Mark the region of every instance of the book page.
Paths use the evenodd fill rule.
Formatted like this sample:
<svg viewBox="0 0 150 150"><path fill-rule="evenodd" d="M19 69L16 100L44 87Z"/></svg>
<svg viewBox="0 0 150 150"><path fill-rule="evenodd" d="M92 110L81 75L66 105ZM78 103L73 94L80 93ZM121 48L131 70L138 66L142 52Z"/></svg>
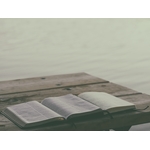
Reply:
<svg viewBox="0 0 150 150"><path fill-rule="evenodd" d="M119 111L130 108L135 108L135 105L134 104L121 99L106 93L102 92L86 92L82 93L78 95L79 97L84 99L98 106L103 110L110 110L110 113L112 108L112 111Z"/></svg>
<svg viewBox="0 0 150 150"><path fill-rule="evenodd" d="M67 118L72 115L75 114L79 114L91 112L96 110L100 110L99 107L92 104L78 97L71 94L68 94L68 95L57 97L50 97L43 100L42 103L44 105L51 109L60 114L66 118Z"/></svg>
<svg viewBox="0 0 150 150"><path fill-rule="evenodd" d="M9 118L17 123L18 123L22 126L25 126L27 124L34 123L55 118L58 117L62 117L62 116L44 106L40 103L36 101L32 101L30 102L24 103L11 106L6 108L5 112L4 110L5 115L8 115Z"/></svg>

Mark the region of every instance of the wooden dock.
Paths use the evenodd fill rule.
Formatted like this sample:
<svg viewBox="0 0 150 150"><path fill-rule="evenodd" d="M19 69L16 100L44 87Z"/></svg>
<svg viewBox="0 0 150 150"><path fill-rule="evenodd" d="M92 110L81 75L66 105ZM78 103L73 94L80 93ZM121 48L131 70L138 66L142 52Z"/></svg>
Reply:
<svg viewBox="0 0 150 150"><path fill-rule="evenodd" d="M144 94L122 86L110 82L103 79L98 78L85 73L76 73L74 74L58 75L43 77L30 78L26 79L21 79L9 81L0 81L0 111L2 111L5 107L16 104L34 100L41 101L47 97L59 96L71 93L77 95L83 92L93 91L104 92L108 93L125 100L131 102L135 104L137 109L141 109L146 107L150 105L150 95ZM82 121L78 122L74 122L75 126L69 123L53 124L48 124L46 125L28 129L29 130L53 130L57 131L78 130L84 131L86 130L90 131L99 130L107 130L111 129L118 130L128 130L132 126L138 124L150 122L150 108L142 111L127 111L120 113L113 113L113 118L112 120L108 114L103 117L99 118L95 118L91 120ZM0 114L0 131L13 131L22 130L10 121L7 118Z"/></svg>

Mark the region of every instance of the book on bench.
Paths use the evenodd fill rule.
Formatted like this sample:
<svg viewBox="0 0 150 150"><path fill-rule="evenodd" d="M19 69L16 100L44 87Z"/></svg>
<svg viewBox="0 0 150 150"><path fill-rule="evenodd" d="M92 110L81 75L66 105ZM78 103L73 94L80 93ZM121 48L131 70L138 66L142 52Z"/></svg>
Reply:
<svg viewBox="0 0 150 150"><path fill-rule="evenodd" d="M37 101L32 101L24 103L13 105L6 108L1 113L21 128L25 128L32 127L45 124L47 123L63 121L70 120L72 121L78 119L83 119L96 116L100 117L104 115L104 111L109 111L107 112L112 113L126 110L135 108L135 104L128 102L116 97L106 93L102 92L85 92L83 93L82 93L77 96L70 94L65 95L63 96L46 98L40 103Z"/></svg>

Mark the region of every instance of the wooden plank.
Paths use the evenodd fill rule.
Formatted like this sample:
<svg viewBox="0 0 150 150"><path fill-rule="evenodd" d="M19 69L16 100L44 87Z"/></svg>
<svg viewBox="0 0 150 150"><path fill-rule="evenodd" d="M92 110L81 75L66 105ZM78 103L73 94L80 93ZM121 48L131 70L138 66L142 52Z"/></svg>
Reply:
<svg viewBox="0 0 150 150"><path fill-rule="evenodd" d="M135 104L137 109L143 109L147 106L150 106L150 99L150 95L144 94L137 94L137 95L123 96L120 97L121 99L131 102ZM149 108L144 111L150 111L150 107Z"/></svg>
<svg viewBox="0 0 150 150"><path fill-rule="evenodd" d="M110 129L123 127L131 125L130 126L142 123L145 123L150 121L150 108L145 111L146 112L147 110L147 114L145 113L137 112L118 114L113 115L114 119L110 119L110 117L108 116L95 120L91 120L92 124L91 125L90 121L83 122L79 122L76 124L77 128L75 129L70 127L70 124L65 124L61 126L46 126L38 128L30 129L33 130L71 130L106 130L110 128ZM0 115L0 130L11 130L9 131L18 130L22 130L16 126L10 121L6 118L4 116ZM143 100L142 106L145 105L145 101L146 103L146 107L149 102L150 104L150 96L148 95L140 94L138 95L132 95L121 97L119 98L122 98L126 100L131 101L135 103L136 98L139 97L139 102L141 97L143 98ZM145 98L147 99L144 100L144 97ZM138 106L140 106L139 104Z"/></svg>
<svg viewBox="0 0 150 150"><path fill-rule="evenodd" d="M83 84L100 83L104 83L108 82L108 81L95 77L92 76L85 73L77 73L73 74L58 75L43 77L31 78L25 79L21 79L9 81L1 81L0 84L0 95L5 94L15 93L31 91L42 90L56 88L71 86L74 86Z"/></svg>
<svg viewBox="0 0 150 150"><path fill-rule="evenodd" d="M78 122L74 122L75 126L75 127L71 124L70 123L66 123L59 125L48 125L40 127L37 127L29 129L24 129L33 131L37 130L49 130L51 131L56 130L65 131L69 130L86 131L96 131L107 130L111 129L120 128L126 126L130 126L143 123L150 122L150 111L148 112L141 112L125 111L127 112L117 113L113 114L113 119L112 119L107 115L104 116L104 117L83 121ZM9 131L13 131L21 130L21 129L14 125L12 122L8 121L8 122L5 122L5 124L0 124L0 129L1 131L5 130ZM6 121L6 119L4 120Z"/></svg>
<svg viewBox="0 0 150 150"><path fill-rule="evenodd" d="M142 94L138 92L133 90L107 81L84 73L77 73L79 74L63 75L59 75L55 76L45 77L45 79L39 78L22 79L15 81L6 81L0 82L0 110L2 110L7 106L25 102L35 100L40 101L47 97L59 96L71 93L77 95L83 92L93 91L104 92L108 93L126 100L132 102L136 104L137 108L142 108L150 104L150 95ZM107 115L101 118L97 119L93 119L91 122L89 121L76 122L76 128L70 124L66 123L59 125L49 125L41 127L34 128L29 130L88 130L106 130L112 128L120 128L120 127L133 125L141 123L150 122L150 110L147 108L147 112L143 113L139 112L132 112L115 114L114 119L110 119ZM19 128L6 118L0 114L0 130L7 130L12 131L22 130Z"/></svg>
<svg viewBox="0 0 150 150"><path fill-rule="evenodd" d="M38 130L45 131L47 130L52 131L63 131L63 130L65 131L70 130L74 130L74 128L72 128L72 125L68 123L63 123L65 124L50 125L49 125L38 127L33 128L29 129L24 129L25 132L26 131L40 131ZM0 125L0 131L23 131L23 129L20 128L6 118L0 114L0 118L4 117L3 118L3 123L1 120Z"/></svg>
<svg viewBox="0 0 150 150"><path fill-rule="evenodd" d="M118 113L113 115L113 119L111 119L107 116L104 117L100 119L94 119L90 121L89 120L89 124L86 120L86 122L79 122L74 124L77 126L76 130L106 130L124 127L126 126L130 126L138 124L150 122L150 111L148 112L142 112L144 113L138 112L134 112Z"/></svg>
<svg viewBox="0 0 150 150"><path fill-rule="evenodd" d="M100 83L98 84L82 85L76 86L64 87L55 89L51 89L39 91L29 92L20 93L4 95L0 95L0 110L1 110L6 107L10 105L12 105L25 102L34 100L41 101L45 98L48 97L52 97L59 96L72 93L72 94L77 95L83 92L93 91L104 92L111 94L115 96L128 95L138 94L139 93L133 90L122 86L112 83Z"/></svg>

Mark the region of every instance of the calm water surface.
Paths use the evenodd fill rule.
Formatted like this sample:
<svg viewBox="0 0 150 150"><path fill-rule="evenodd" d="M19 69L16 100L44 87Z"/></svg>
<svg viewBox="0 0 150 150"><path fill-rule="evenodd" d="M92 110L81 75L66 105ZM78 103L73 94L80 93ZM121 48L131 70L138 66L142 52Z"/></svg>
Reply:
<svg viewBox="0 0 150 150"><path fill-rule="evenodd" d="M144 93L150 94L150 71L149 67L150 61L150 19L0 19L0 71L1 69L0 77L0 81L7 80L40 76L47 76L51 75L81 72L86 72L93 75L122 85ZM150 130L150 124L143 125L132 127L131 130Z"/></svg>

